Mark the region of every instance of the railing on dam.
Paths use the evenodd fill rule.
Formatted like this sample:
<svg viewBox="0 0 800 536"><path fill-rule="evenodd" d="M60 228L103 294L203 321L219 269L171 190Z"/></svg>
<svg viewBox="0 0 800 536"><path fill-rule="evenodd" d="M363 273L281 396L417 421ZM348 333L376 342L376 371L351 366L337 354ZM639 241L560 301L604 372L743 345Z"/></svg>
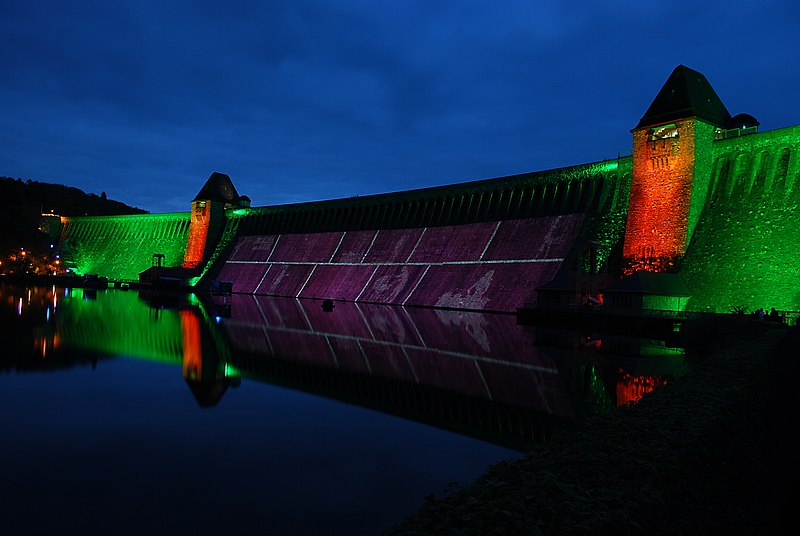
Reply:
<svg viewBox="0 0 800 536"><path fill-rule="evenodd" d="M338 230L344 231L443 226L580 212L593 213L603 209L610 197L615 197L624 176L630 173L630 157L621 159L547 171L404 192L357 197L318 202L247 209L238 211L245 216L239 224L239 234L281 234Z"/></svg>

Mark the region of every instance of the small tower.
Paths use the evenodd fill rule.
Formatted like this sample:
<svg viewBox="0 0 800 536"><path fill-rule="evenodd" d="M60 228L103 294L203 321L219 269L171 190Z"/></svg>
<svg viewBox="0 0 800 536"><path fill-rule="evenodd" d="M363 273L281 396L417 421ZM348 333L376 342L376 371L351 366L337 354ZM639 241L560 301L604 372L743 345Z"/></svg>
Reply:
<svg viewBox="0 0 800 536"><path fill-rule="evenodd" d="M633 131L633 173L623 253L623 268L626 275L638 271L673 271L682 257L693 232L706 198L710 174L708 168L711 164L711 147L717 131L725 128L731 118L729 113L712 87L702 74L680 64L672 73Z"/></svg>
<svg viewBox="0 0 800 536"><path fill-rule="evenodd" d="M221 235L224 228L224 209L239 207L240 198L229 176L225 174L214 172L192 202L191 218L188 241L183 264L183 268L197 268L207 261Z"/></svg>

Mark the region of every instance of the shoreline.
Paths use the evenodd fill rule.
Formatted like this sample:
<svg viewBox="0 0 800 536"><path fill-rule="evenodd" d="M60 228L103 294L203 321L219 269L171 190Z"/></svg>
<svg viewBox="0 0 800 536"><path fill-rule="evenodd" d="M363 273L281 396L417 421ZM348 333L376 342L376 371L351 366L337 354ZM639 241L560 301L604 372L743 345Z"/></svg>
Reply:
<svg viewBox="0 0 800 536"><path fill-rule="evenodd" d="M577 429L560 432L550 441L534 445L522 459L492 465L484 475L444 496L429 495L417 512L383 534L390 536L453 534L595 534L760 533L781 534L789 515L789 486L796 481L795 461L796 445L790 443L793 396L789 382L796 378L796 348L800 347L800 328L762 329L760 335L744 341L747 330L742 330L725 346L702 358L688 375L643 397L638 403L586 421Z"/></svg>

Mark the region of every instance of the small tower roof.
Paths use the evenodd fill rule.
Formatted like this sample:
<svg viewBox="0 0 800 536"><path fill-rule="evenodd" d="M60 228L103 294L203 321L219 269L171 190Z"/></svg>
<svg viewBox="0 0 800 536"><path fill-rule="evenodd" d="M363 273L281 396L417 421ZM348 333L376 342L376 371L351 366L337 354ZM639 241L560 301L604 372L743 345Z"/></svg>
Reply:
<svg viewBox="0 0 800 536"><path fill-rule="evenodd" d="M704 75L683 65L679 65L673 71L639 122L636 128L667 122L673 120L696 116L720 127L724 126L730 119L730 114Z"/></svg>
<svg viewBox="0 0 800 536"><path fill-rule="evenodd" d="M757 127L761 124L754 116L745 113L741 113L734 116L730 119L726 125L727 128L736 128Z"/></svg>
<svg viewBox="0 0 800 536"><path fill-rule="evenodd" d="M233 204L238 204L239 195L229 176L222 173L214 172L209 178L196 196L193 201L203 200L216 201Z"/></svg>

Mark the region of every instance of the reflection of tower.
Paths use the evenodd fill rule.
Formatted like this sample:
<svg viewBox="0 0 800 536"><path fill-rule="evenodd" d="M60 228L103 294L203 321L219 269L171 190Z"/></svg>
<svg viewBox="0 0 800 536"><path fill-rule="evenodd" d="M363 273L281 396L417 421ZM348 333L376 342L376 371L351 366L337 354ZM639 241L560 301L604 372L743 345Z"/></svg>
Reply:
<svg viewBox="0 0 800 536"><path fill-rule="evenodd" d="M183 268L196 268L206 261L216 245L224 228L224 210L249 205L246 195L240 198L229 176L221 173L214 172L192 202L191 220L188 240L184 259Z"/></svg>
<svg viewBox="0 0 800 536"><path fill-rule="evenodd" d="M183 349L183 376L198 403L202 407L215 407L230 385L238 386L238 378L230 378L225 375L224 364L220 358L219 352L208 334L208 330L203 328L201 317L195 309L180 309Z"/></svg>
<svg viewBox="0 0 800 536"><path fill-rule="evenodd" d="M183 351L183 375L186 380L200 380L203 376L203 358L200 317L191 310L180 310Z"/></svg>
<svg viewBox="0 0 800 536"><path fill-rule="evenodd" d="M730 120L730 114L704 76L698 72L681 65L674 70L638 124L633 130L633 174L623 254L625 273L630 274L637 270L657 271L673 271L685 252L706 197L710 174L707 170L711 160L711 147L717 130L722 129Z"/></svg>

